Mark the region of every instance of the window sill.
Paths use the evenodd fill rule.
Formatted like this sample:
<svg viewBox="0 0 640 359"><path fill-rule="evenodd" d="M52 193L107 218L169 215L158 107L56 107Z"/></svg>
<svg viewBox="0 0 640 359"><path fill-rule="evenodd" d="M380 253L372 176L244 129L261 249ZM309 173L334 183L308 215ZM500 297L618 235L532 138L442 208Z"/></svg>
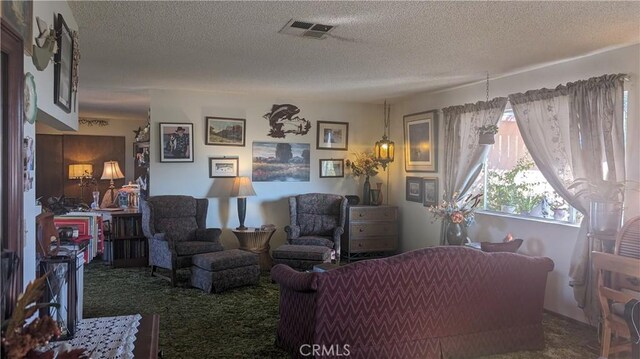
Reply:
<svg viewBox="0 0 640 359"><path fill-rule="evenodd" d="M573 223L551 219L530 216L526 215L512 214L487 210L477 210L475 215L488 216L492 216L513 219L555 225L564 226L575 228L580 228L580 223Z"/></svg>

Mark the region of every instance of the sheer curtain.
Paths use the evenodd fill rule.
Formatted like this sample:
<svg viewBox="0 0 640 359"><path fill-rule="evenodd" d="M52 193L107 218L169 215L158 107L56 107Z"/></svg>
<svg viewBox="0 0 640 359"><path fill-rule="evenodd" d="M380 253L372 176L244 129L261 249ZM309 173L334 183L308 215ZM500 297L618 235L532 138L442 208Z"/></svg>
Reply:
<svg viewBox="0 0 640 359"><path fill-rule="evenodd" d="M465 196L480 172L490 147L489 145L480 145L478 139L478 128L487 125L496 125L501 117L507 102L507 98L501 97L487 102L481 101L477 103L443 108L444 126L444 173L443 188L447 196L451 196L454 192L458 192L458 198ZM443 227L440 244L444 244L444 229Z"/></svg>
<svg viewBox="0 0 640 359"><path fill-rule="evenodd" d="M570 275L576 301L591 321L595 320L598 312L595 294L591 287L596 283L591 270L591 252L593 243L587 240L587 231L589 227L589 199L584 196L577 196L567 188L577 178L619 180L625 179L624 167L623 102L623 83L625 74L603 76L559 86L554 90L545 89L530 91L523 94L514 94L509 96L522 138L534 161L554 190L572 206L584 215L571 262Z"/></svg>

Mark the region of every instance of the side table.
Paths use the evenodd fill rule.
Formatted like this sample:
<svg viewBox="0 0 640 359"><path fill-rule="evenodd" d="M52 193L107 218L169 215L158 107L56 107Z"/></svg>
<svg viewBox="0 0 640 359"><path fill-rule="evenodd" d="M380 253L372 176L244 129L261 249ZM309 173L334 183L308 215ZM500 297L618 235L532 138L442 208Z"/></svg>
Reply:
<svg viewBox="0 0 640 359"><path fill-rule="evenodd" d="M272 236L275 232L275 228L262 230L258 228L248 228L245 230L232 229L232 231L240 243L239 249L255 253L259 255L259 263L261 270L268 271L272 268L272 259L269 253L270 247L269 243Z"/></svg>

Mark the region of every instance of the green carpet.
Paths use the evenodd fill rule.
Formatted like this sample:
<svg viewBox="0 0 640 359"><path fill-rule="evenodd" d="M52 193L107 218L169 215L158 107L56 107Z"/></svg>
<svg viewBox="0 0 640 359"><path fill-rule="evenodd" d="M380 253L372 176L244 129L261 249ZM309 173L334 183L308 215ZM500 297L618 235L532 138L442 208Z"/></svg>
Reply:
<svg viewBox="0 0 640 359"><path fill-rule="evenodd" d="M160 347L166 358L287 358L286 353L274 346L278 312L278 286L272 283L267 275L263 275L258 286L240 288L220 294L206 294L197 289L186 287L189 271L180 271L181 287L172 288L166 280L150 276L150 270L145 268L113 269L97 261L85 266L84 318L94 317L152 313L160 314ZM595 329L545 313L544 320L546 349L534 352L521 352L485 357L486 359L593 358L598 356Z"/></svg>

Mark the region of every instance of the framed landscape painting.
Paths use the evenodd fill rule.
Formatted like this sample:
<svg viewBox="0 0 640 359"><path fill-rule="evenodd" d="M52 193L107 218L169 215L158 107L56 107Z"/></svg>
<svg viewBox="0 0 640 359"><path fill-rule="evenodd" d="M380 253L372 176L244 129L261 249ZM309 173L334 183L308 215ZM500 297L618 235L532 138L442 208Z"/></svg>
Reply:
<svg viewBox="0 0 640 359"><path fill-rule="evenodd" d="M349 123L341 122L317 121L317 149L344 150L348 150L348 133Z"/></svg>
<svg viewBox="0 0 640 359"><path fill-rule="evenodd" d="M254 182L306 182L310 181L310 144L306 143L287 143L265 142L253 142L252 178Z"/></svg>
<svg viewBox="0 0 640 359"><path fill-rule="evenodd" d="M438 202L438 178L423 178L423 205L427 207L432 206L437 206Z"/></svg>
<svg viewBox="0 0 640 359"><path fill-rule="evenodd" d="M319 159L320 171L320 178L331 178L344 177L344 159Z"/></svg>
<svg viewBox="0 0 640 359"><path fill-rule="evenodd" d="M246 120L237 118L209 117L205 117L206 125L205 138L205 145L244 146L245 146L246 124Z"/></svg>
<svg viewBox="0 0 640 359"><path fill-rule="evenodd" d="M423 195L423 187L422 178L418 177L412 177L408 176L406 179L406 200L414 202L422 203Z"/></svg>
<svg viewBox="0 0 640 359"><path fill-rule="evenodd" d="M235 157L218 157L214 158L209 158L209 178L220 178L237 177L239 173L239 158Z"/></svg>
<svg viewBox="0 0 640 359"><path fill-rule="evenodd" d="M193 137L193 123L159 123L160 131L160 162L194 162Z"/></svg>
<svg viewBox="0 0 640 359"><path fill-rule="evenodd" d="M437 110L433 110L404 116L405 166L406 172L437 172L438 142L438 127Z"/></svg>

